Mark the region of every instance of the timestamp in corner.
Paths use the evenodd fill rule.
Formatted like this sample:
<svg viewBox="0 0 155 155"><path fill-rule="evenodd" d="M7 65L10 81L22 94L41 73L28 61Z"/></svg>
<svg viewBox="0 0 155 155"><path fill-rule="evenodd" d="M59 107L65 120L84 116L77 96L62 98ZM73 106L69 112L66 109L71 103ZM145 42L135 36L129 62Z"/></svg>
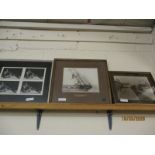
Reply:
<svg viewBox="0 0 155 155"><path fill-rule="evenodd" d="M122 115L122 121L145 121L146 119L144 115Z"/></svg>

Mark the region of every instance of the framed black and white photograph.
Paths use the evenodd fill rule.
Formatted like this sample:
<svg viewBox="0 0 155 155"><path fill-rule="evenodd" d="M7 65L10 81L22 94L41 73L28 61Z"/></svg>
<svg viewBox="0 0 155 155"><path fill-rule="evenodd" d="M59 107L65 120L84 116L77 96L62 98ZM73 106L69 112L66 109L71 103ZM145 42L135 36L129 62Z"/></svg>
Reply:
<svg viewBox="0 0 155 155"><path fill-rule="evenodd" d="M92 60L74 59L76 60L70 59L55 59L54 61L54 65L52 83L51 101L53 102L82 103L111 103L111 99L110 86L108 77L107 64L106 60Z"/></svg>
<svg viewBox="0 0 155 155"><path fill-rule="evenodd" d="M113 99L115 103L151 103L155 102L155 83L151 73L147 72L109 72L110 74L111 84L113 96Z"/></svg>
<svg viewBox="0 0 155 155"><path fill-rule="evenodd" d="M51 75L52 62L50 61L13 61L15 60L10 61L6 61L2 60L4 61L0 61L0 101L7 102L25 102L23 101L29 102L27 101L36 102L48 102L49 100L49 91L50 87Z"/></svg>

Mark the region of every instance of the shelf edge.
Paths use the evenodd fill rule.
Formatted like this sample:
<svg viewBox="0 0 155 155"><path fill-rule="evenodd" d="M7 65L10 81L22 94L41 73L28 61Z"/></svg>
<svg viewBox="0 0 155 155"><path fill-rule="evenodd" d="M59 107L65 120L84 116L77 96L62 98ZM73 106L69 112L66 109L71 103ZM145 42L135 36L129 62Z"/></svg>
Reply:
<svg viewBox="0 0 155 155"><path fill-rule="evenodd" d="M0 103L0 110L43 110L60 111L105 111L109 110L118 111L155 111L155 104L151 104L135 103L128 104L126 103L105 104L100 104L90 103L92 104L84 103L47 103L23 103L23 102L18 103L14 103L2 102L4 103Z"/></svg>

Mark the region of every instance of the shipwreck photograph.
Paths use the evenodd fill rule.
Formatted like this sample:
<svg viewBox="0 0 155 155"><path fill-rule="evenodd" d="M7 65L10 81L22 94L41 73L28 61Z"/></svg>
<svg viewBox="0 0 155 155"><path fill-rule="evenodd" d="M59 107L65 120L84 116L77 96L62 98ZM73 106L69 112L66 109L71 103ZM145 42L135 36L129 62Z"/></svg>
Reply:
<svg viewBox="0 0 155 155"><path fill-rule="evenodd" d="M99 88L98 75L97 68L64 68L63 83L62 91L65 92L77 92L81 93L88 92L96 93L99 92Z"/></svg>

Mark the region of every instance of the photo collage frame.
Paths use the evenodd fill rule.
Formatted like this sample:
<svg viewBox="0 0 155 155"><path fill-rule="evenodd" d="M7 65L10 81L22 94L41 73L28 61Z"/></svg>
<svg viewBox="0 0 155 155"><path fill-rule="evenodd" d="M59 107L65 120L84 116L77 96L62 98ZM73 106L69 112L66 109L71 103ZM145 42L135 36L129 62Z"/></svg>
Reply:
<svg viewBox="0 0 155 155"><path fill-rule="evenodd" d="M22 61L1 61L0 63L1 67L0 72L0 100L3 101L30 101L34 102L37 101L37 102L41 101L48 102L49 83L51 79L51 72L52 62Z"/></svg>

